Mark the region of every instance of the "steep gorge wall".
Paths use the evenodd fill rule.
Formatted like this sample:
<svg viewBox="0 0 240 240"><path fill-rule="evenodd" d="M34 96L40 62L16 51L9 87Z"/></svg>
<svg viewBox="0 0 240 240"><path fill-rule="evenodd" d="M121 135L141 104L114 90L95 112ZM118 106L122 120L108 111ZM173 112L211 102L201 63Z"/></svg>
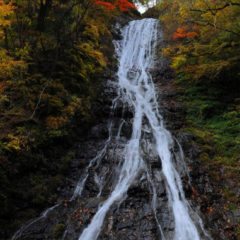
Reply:
<svg viewBox="0 0 240 240"><path fill-rule="evenodd" d="M69 202L79 178L83 174L89 163L89 159L94 159L98 151L102 149L108 138L108 126L110 117L116 125L122 121L122 109L118 107L112 116L109 116L112 100L116 95L115 83L116 79L115 72L117 68L117 64L113 64L106 72L101 81L104 87L101 96L95 106L99 119L96 125L89 130L86 138L82 139L74 149L75 157L71 163L70 175L58 189L59 199L60 204L54 209L50 211L44 217L33 223L22 232L20 239L61 239L63 235L67 239L77 239L81 231L88 225L97 209L99 203L103 201L111 193L110 184L114 179L114 175L113 162L120 161L122 151L124 144L120 144L116 146L114 141L109 146L107 152L102 161L100 172L98 172L100 176L106 175L104 182L106 182L100 198L94 198L98 193L99 189L96 183L93 167L89 169L89 176L81 197ZM175 160L184 183L184 187L186 196L196 210L201 205L200 214L206 224L206 229L210 231L214 239L227 239L223 232L223 214L220 213L221 205L217 206L219 211L218 215L211 213L211 205L221 197L214 188L215 183L211 182L208 173L208 169L201 165L201 160L199 157L201 151L193 142L194 136L182 131L185 123L185 117L186 107L176 100L179 93L174 82L174 75L166 59L162 59L151 71L158 92L159 102L159 109L165 121L167 127L182 146L185 154L185 159L187 164L192 185L188 184L188 177L180 159ZM151 204L152 193L147 183L147 179L137 179L136 183L129 189L127 199L121 203L114 205L108 213L99 239L147 239L151 240L160 238L160 234L152 213ZM161 190L163 183L159 179L158 186L158 193L161 200L158 206L159 211L158 218L161 219L164 230L167 232L167 239L172 239L174 227L173 217L167 206L166 192ZM130 109L124 113L125 121L120 137L123 143L130 137L132 113ZM148 156L148 152L146 152L146 158L153 172L161 172L161 167L159 161L152 156ZM115 29L114 35L116 39L120 38L119 30ZM120 19L120 25L124 25L128 20L124 19ZM117 135L118 129L113 127L113 132ZM176 152L180 151L176 144ZM151 135L149 139L151 142Z"/></svg>
<svg viewBox="0 0 240 240"><path fill-rule="evenodd" d="M131 109L126 109L123 116L121 106L115 110L113 114L109 116L112 101L116 95L116 78L114 74L117 65L107 72L101 81L106 83L105 87L98 102L97 111L101 112L98 123L90 130L86 138L82 139L74 149L76 157L72 160L70 174L63 184L58 188L59 196L59 204L53 209L49 209L43 217L31 222L16 235L16 239L61 239L64 235L64 239L77 239L84 228L88 225L97 209L99 203L103 201L108 196L111 191L111 183L115 180L114 176L117 169L113 168L113 162L121 161L124 144L131 134L132 116ZM122 202L117 203L113 205L108 213L101 233L98 239L137 239L141 238L151 240L160 238L160 233L152 212L151 201L153 196L147 178L141 177L133 184L128 191L128 197ZM193 144L189 135L180 131L184 123L184 116L185 108L175 98L178 92L173 83L173 74L166 59L161 59L151 71L157 89L159 101L159 109L164 119L167 127L182 145L186 156L186 161L188 165L196 166L194 162L200 152ZM163 186L163 179L160 178L157 182L158 199L157 208L157 218L161 220L162 227L166 233L166 239L172 239L174 231L174 223L173 216L169 208L166 193ZM98 153L103 149L108 137L109 120L113 120L113 134L117 135L118 128L114 128L122 121L122 117L125 121L119 139L118 145L113 141L110 143L101 163L101 167L96 170L94 165L88 169L89 161L95 158ZM175 158L175 163L185 184L185 189L187 198L194 198L194 189L187 183L188 179L187 172L181 158ZM144 155L153 175L158 174L161 176L161 165L158 158L150 154L146 148ZM83 189L81 197L74 198L73 201L69 201L79 180L84 175L86 168L88 171L88 178ZM98 175L102 176L105 184L100 198L95 197L98 193L100 187L96 184L95 171L98 171ZM147 133L143 133L148 141L152 141L152 136ZM176 139L174 151L181 153ZM198 173L189 172L191 176L198 176ZM192 201L193 207L197 209L197 203ZM120 34L115 32L115 37L120 38ZM203 184L200 180L199 186L203 188Z"/></svg>

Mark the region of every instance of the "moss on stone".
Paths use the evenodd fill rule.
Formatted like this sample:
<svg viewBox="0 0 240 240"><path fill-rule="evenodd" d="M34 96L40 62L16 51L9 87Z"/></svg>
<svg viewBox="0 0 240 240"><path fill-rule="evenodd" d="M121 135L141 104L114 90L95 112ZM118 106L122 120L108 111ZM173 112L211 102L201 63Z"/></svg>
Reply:
<svg viewBox="0 0 240 240"><path fill-rule="evenodd" d="M65 229L65 225L61 223L60 223L56 225L52 232L55 239L59 239L63 234Z"/></svg>

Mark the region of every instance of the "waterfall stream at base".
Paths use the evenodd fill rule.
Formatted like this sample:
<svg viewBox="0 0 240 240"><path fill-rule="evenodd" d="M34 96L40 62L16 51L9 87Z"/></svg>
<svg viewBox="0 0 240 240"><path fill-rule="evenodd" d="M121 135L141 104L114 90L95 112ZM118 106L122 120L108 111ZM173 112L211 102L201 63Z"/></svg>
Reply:
<svg viewBox="0 0 240 240"><path fill-rule="evenodd" d="M199 230L204 232L200 218L195 216L195 222L191 215L194 215L185 197L180 177L173 163L171 150L174 144L174 142L170 132L165 129L162 118L158 110L158 104L153 81L149 70L154 64L155 55L158 39L158 21L154 19L144 19L130 22L122 31L123 39L114 43L119 56L118 85L118 96L115 105L120 100L125 104L132 109L133 114L132 129L132 134L130 139L126 144L124 150L124 158L121 164L119 174L112 191L106 201L100 205L90 224L84 230L78 240L94 240L98 238L106 215L108 211L114 203L122 200L126 195L129 188L136 179L140 172L145 171L153 192L152 207L154 214L162 239L166 239L160 222L156 213L156 204L157 200L156 191L156 187L150 176L146 162L142 155L142 143L144 139L142 132L147 130L154 136L154 146L151 146L158 155L162 165L162 173L164 180L168 198L169 205L172 209L175 225L174 240L196 240L201 239ZM121 123L118 130L121 131L122 125ZM151 143L145 141L147 145Z"/></svg>

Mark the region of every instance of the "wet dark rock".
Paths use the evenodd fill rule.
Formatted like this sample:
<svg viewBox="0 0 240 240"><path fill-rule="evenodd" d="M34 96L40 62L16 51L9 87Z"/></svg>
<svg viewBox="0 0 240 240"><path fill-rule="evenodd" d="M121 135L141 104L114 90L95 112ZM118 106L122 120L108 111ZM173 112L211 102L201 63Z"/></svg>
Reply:
<svg viewBox="0 0 240 240"><path fill-rule="evenodd" d="M83 229L87 227L97 210L99 205L105 201L113 189L112 188L117 181L116 177L120 167L123 160L124 144L131 138L132 112L130 108L123 110L124 106L119 106L110 116L112 101L116 96L116 89L114 85L114 76L109 69L105 76L111 76L112 80L107 82L105 77L106 88L99 103L95 107L100 117L98 123L90 129L87 138L75 147L76 158L72 160L70 174L63 184L58 188L59 200L59 206L50 211L45 217L34 221L26 228L18 239L26 240L35 239L56 239L54 236L57 226L62 226L64 231L59 239L72 240L78 239ZM178 93L173 83L173 73L165 58L160 67L156 67L149 70L153 77L158 93L159 108L167 127L182 147L185 154L186 170L181 163L182 159L173 159L183 181L186 196L190 201L191 206L197 211L202 200L200 195L211 195L211 199L206 199L205 205L201 205L203 218L212 234L215 240L225 240L222 231L218 231L219 221L222 217L221 211L208 214L207 209L210 203L214 203L214 199L221 198L213 188L206 173L208 169L199 168L200 164L199 155L201 151L193 144L193 136L181 131L184 121L186 108L175 99ZM149 182L145 173L141 173L129 189L125 198L122 202L115 202L108 212L98 239L103 240L141 240L139 239L150 240L160 239L161 235L156 221L152 204L153 194L152 186ZM144 162L148 165L150 170L149 175L156 187L156 192L158 199L156 206L157 217L166 235L166 240L172 240L174 235L174 219L172 211L169 207L167 199L167 193L161 171L161 160L153 151L149 151L147 143L142 140ZM109 117L113 122L113 139L104 153L101 162L96 162L86 171L90 161L98 155L104 147L108 139ZM88 177L81 196L77 196L71 200L75 188L80 179L84 178L87 173ZM147 120L143 120L145 125L144 138L154 145L153 137L147 130ZM118 133L117 125L121 122L123 117L125 121L119 134L120 144L116 145L114 139ZM236 210L231 213L231 221L235 221L239 218L240 212ZM115 40L120 38L119 29L115 29L113 33ZM179 154L179 148L175 140L173 151ZM118 25L122 26L127 23L128 19L121 19ZM188 184L189 181L187 171L188 170L193 185ZM129 78L138 72L134 71L129 74ZM100 190L101 194L97 196Z"/></svg>
<svg viewBox="0 0 240 240"><path fill-rule="evenodd" d="M94 139L106 139L108 136L108 128L106 128L106 123L101 123L99 124L94 126L90 131L90 132L89 136Z"/></svg>

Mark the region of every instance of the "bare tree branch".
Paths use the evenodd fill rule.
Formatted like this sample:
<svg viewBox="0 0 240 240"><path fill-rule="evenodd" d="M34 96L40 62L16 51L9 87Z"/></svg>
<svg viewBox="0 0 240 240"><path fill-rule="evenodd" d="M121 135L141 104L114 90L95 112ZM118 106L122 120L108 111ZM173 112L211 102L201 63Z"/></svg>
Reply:
<svg viewBox="0 0 240 240"><path fill-rule="evenodd" d="M31 116L30 115L30 119L34 119L33 118L35 114L37 109L38 109L39 105L41 102L42 96L48 86L50 81L48 79L42 90L39 96L38 102L37 103Z"/></svg>
<svg viewBox="0 0 240 240"><path fill-rule="evenodd" d="M227 3L221 7L215 8L210 8L208 4L208 8L204 9L205 10L195 9L191 9L189 10L199 12L203 13L206 13L210 11L212 14L212 15L216 15L216 12L224 9L231 6L239 6L240 8L240 3L232 2L228 3Z"/></svg>
<svg viewBox="0 0 240 240"><path fill-rule="evenodd" d="M203 26L211 26L215 28L216 29L231 33L235 35L240 36L240 32L231 31L231 30L220 27L210 22L206 21L201 22L193 21L189 21L192 23L196 25Z"/></svg>

